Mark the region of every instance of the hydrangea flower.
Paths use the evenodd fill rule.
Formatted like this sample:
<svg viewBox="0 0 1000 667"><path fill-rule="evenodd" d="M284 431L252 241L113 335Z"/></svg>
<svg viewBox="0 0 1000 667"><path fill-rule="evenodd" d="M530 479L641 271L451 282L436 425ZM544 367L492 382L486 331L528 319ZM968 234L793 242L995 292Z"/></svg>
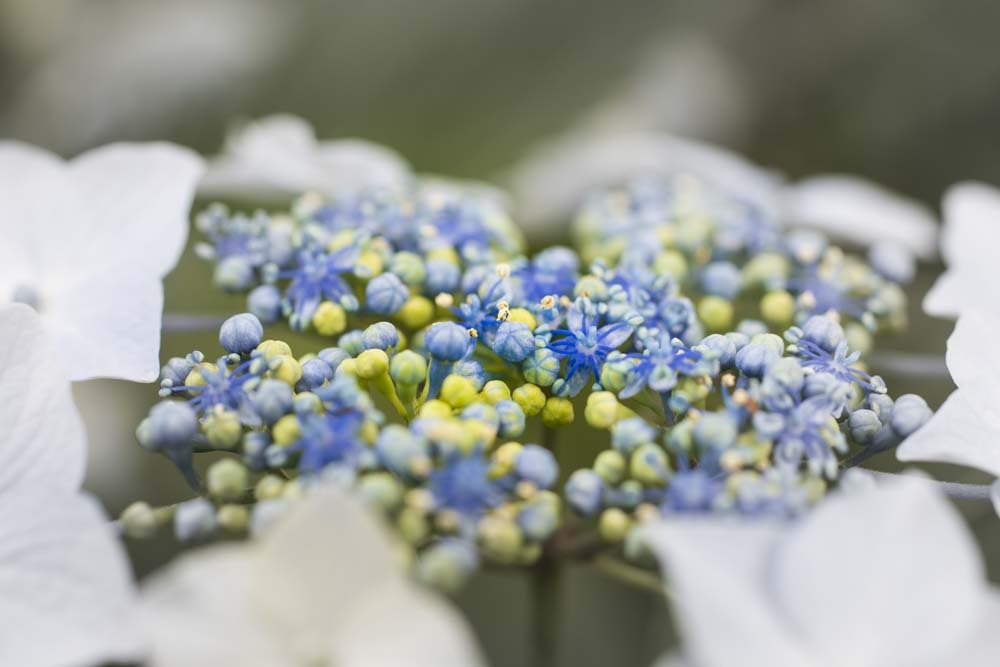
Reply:
<svg viewBox="0 0 1000 667"><path fill-rule="evenodd" d="M675 664L709 667L732 665L882 665L992 664L1000 648L993 628L1000 620L1000 595L987 581L973 541L956 511L924 481L904 478L887 484L837 493L797 523L673 517L643 528L643 536L660 561L679 618L684 651Z"/></svg>
<svg viewBox="0 0 1000 667"><path fill-rule="evenodd" d="M108 661L132 661L143 657L145 648L132 608L134 596L127 559L110 528L105 514L94 500L79 492L85 461L85 436L59 356L50 349L39 317L24 305L0 306L0 418L7 427L0 438L6 461L0 476L0 587L4 592L0 604L0 663L15 665L93 664Z"/></svg>
<svg viewBox="0 0 1000 667"><path fill-rule="evenodd" d="M357 503L331 487L313 491L254 543L211 547L181 558L143 587L140 614L152 642L152 664L166 666L236 664L255 666L325 662L347 666L403 664L464 667L484 664L469 628L447 602L411 582L399 567L390 537Z"/></svg>
<svg viewBox="0 0 1000 667"><path fill-rule="evenodd" d="M5 239L0 252L0 304L14 301L28 304L40 313L46 334L52 338L55 350L61 354L72 381L104 376L146 382L156 378L163 300L162 279L178 261L188 234L188 211L202 167L201 159L188 150L166 144L115 144L89 151L68 162L44 150L15 142L0 142L0 231Z"/></svg>
<svg viewBox="0 0 1000 667"><path fill-rule="evenodd" d="M994 294L982 286L993 284L1000 275L994 250L1000 241L1000 226L996 223L1000 214L1000 193L992 186L975 182L965 182L953 186L946 192L943 200L944 224L941 242L941 252L947 268L924 297L923 308L928 314L953 318L973 310L998 311L998 303Z"/></svg>

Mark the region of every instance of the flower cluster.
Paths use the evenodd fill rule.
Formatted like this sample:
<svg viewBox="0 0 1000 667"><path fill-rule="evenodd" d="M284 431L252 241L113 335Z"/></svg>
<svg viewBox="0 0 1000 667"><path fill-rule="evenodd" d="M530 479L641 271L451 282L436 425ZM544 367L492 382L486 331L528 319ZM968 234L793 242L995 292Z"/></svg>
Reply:
<svg viewBox="0 0 1000 667"><path fill-rule="evenodd" d="M526 257L514 226L496 204L478 197L435 197L425 191L367 191L326 201L306 196L288 213L242 215L214 205L199 216L200 255L215 262L215 281L222 289L247 292L248 311L224 322L218 339L226 353L212 364L198 351L163 366L160 402L137 429L141 444L174 460L193 488L202 489L193 454L200 451L233 453L209 466L202 497L166 511L133 506L123 519L126 530L138 535L172 517L178 537L191 540L256 529L316 479L334 480L382 510L416 555L416 572L424 580L452 589L483 559L501 565L529 564L541 557L566 522L562 499L577 517L594 517L599 537L632 553L637 523L662 514L720 512L793 516L820 498L844 464L893 447L930 417L919 396L891 399L881 378L868 374L861 359L876 333L901 326L906 303L893 271L870 267L813 233L780 233L764 214L695 180L648 181L595 195L578 214L579 254L560 246ZM535 444L573 422L580 406L587 425L610 433L610 446L586 469L560 471L551 448ZM330 341L298 357L284 341L264 339L264 326L280 322Z"/></svg>

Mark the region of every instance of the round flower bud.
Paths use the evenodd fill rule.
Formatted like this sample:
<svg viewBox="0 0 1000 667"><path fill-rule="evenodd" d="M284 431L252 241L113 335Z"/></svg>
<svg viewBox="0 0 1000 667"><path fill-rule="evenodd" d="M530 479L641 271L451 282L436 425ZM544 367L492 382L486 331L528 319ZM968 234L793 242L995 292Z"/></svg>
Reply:
<svg viewBox="0 0 1000 667"><path fill-rule="evenodd" d="M335 373L342 362L352 357L347 352L337 347L331 347L323 349L318 352L317 357L327 363L331 370Z"/></svg>
<svg viewBox="0 0 1000 667"><path fill-rule="evenodd" d="M461 270L456 264L450 261L438 259L432 259L426 263L425 292L434 295L441 293L451 293L458 287L461 277Z"/></svg>
<svg viewBox="0 0 1000 667"><path fill-rule="evenodd" d="M329 301L323 301L318 306L312 316L311 323L314 329L322 336L334 336L343 332L347 326L347 313L345 309L342 305ZM305 327L303 326L293 328L300 329Z"/></svg>
<svg viewBox="0 0 1000 667"><path fill-rule="evenodd" d="M366 286L365 291L366 308L371 312L379 314L391 315L400 310L409 297L409 291L405 284L393 273L384 273L372 279Z"/></svg>
<svg viewBox="0 0 1000 667"><path fill-rule="evenodd" d="M464 357L470 346L471 337L466 329L453 322L439 322L432 325L427 331L424 338L425 346L432 356L443 361L454 362Z"/></svg>
<svg viewBox="0 0 1000 667"><path fill-rule="evenodd" d="M248 313L243 313L227 318L220 328L219 341L223 348L231 353L246 354L254 350L262 340L263 334L263 326L260 321L255 315Z"/></svg>
<svg viewBox="0 0 1000 667"><path fill-rule="evenodd" d="M402 385L415 386L423 382L427 375L427 362L421 355L409 350L405 350L393 356L390 362L389 371L393 380Z"/></svg>
<svg viewBox="0 0 1000 667"><path fill-rule="evenodd" d="M426 273L423 260L420 256L415 253L406 251L400 251L394 255L389 265L389 270L396 275L406 284L412 286L418 286L422 285L426 277Z"/></svg>
<svg viewBox="0 0 1000 667"><path fill-rule="evenodd" d="M548 348L536 348L525 358L522 364L523 377L529 382L542 387L551 386L559 376L561 361L558 355Z"/></svg>
<svg viewBox="0 0 1000 667"><path fill-rule="evenodd" d="M517 323L525 324L532 332L537 326L537 321L533 314L528 310L524 308L510 308L507 321Z"/></svg>
<svg viewBox="0 0 1000 667"><path fill-rule="evenodd" d="M175 387L183 385L191 369L191 365L186 359L178 357L173 357L161 368L160 377L162 383L170 383L164 386Z"/></svg>
<svg viewBox="0 0 1000 667"><path fill-rule="evenodd" d="M272 379L265 379L260 384L257 389L251 396L250 402L254 410L261 419L268 424L272 424L292 410L293 398L292 388L283 381Z"/></svg>
<svg viewBox="0 0 1000 667"><path fill-rule="evenodd" d="M604 484L601 477L594 470L580 469L571 474L566 483L564 491L567 503L576 513L586 517L594 516L601 507L604 490Z"/></svg>
<svg viewBox="0 0 1000 667"><path fill-rule="evenodd" d="M511 395L512 399L521 407L526 417L532 417L538 415L544 407L546 402L546 397L544 393L538 386L529 383L515 388Z"/></svg>
<svg viewBox="0 0 1000 667"><path fill-rule="evenodd" d="M393 475L387 472L374 472L363 475L358 481L355 488L361 498L373 506L385 512L392 512L403 503L403 486Z"/></svg>
<svg viewBox="0 0 1000 667"><path fill-rule="evenodd" d="M278 355L269 362L271 376L280 380L294 387L302 377L302 370L300 365L296 359L288 355Z"/></svg>
<svg viewBox="0 0 1000 667"><path fill-rule="evenodd" d="M730 302L720 297L708 295L702 298L698 304L698 315L707 330L717 332L726 330L731 326L733 315L733 307Z"/></svg>
<svg viewBox="0 0 1000 667"><path fill-rule="evenodd" d="M625 458L618 450L605 450L598 454L593 467L594 471L598 473L604 481L611 485L618 484L623 481L627 466Z"/></svg>
<svg viewBox="0 0 1000 667"><path fill-rule="evenodd" d="M705 266L701 273L701 282L702 290L708 295L719 297L727 302L732 300L739 294L742 284L742 275L739 269L731 262L723 261L716 261Z"/></svg>
<svg viewBox="0 0 1000 667"><path fill-rule="evenodd" d="M873 443L884 425L881 422L875 412L867 409L858 409L851 413L848 424L852 438L859 444L866 445Z"/></svg>
<svg viewBox="0 0 1000 667"><path fill-rule="evenodd" d="M280 290L275 285L265 284L254 288L247 296L247 310L254 315L262 322L266 324L272 324L280 318L282 313L281 296Z"/></svg>
<svg viewBox="0 0 1000 667"><path fill-rule="evenodd" d="M409 429L398 424L389 424L382 429L377 438L374 445L374 450L381 463L392 472L404 478L423 477L427 474L430 461L428 443L424 438L414 433Z"/></svg>
<svg viewBox="0 0 1000 667"><path fill-rule="evenodd" d="M289 504L287 500L280 498L276 498L258 502L253 506L250 523L250 534L258 538L267 532L272 525L284 514Z"/></svg>
<svg viewBox="0 0 1000 667"><path fill-rule="evenodd" d="M643 484L637 480L630 479L615 487L608 487L605 493L605 501L607 505L618 507L629 510L633 509L641 503L643 499Z"/></svg>
<svg viewBox="0 0 1000 667"><path fill-rule="evenodd" d="M426 514L418 509L407 505L402 508L397 515L395 525L397 534L410 544L416 546L425 542L430 535L431 531L431 526Z"/></svg>
<svg viewBox="0 0 1000 667"><path fill-rule="evenodd" d="M357 377L368 380L384 375L388 372L389 364L389 360L387 355L382 349L367 349L360 354L355 360Z"/></svg>
<svg viewBox="0 0 1000 667"><path fill-rule="evenodd" d="M421 407L419 411L419 416L423 418L434 419L442 419L453 416L453 409L449 404L439 399L434 399L425 402Z"/></svg>
<svg viewBox="0 0 1000 667"><path fill-rule="evenodd" d="M769 366L778 360L782 356L784 346L780 338L772 334L764 334L763 336L755 337L752 341L737 352L735 359L736 368L749 377L761 378ZM774 339L778 340L779 345L774 344Z"/></svg>
<svg viewBox="0 0 1000 667"><path fill-rule="evenodd" d="M519 452L514 463L514 473L520 478L534 483L538 488L547 489L554 484L558 476L558 464L552 452L540 446L532 444L527 444Z"/></svg>
<svg viewBox="0 0 1000 667"><path fill-rule="evenodd" d="M238 292L247 289L254 281L254 272L253 268L246 259L240 256L235 255L224 258L216 265L213 278L216 285L227 292Z"/></svg>
<svg viewBox="0 0 1000 667"><path fill-rule="evenodd" d="M291 356L292 352L290 346L282 340L269 340L261 341L256 350L264 360L269 362L274 358L281 355Z"/></svg>
<svg viewBox="0 0 1000 667"><path fill-rule="evenodd" d="M604 541L614 544L622 542L625 538L632 524L628 515L621 508L613 507L603 511L599 519L598 530L601 537Z"/></svg>
<svg viewBox="0 0 1000 667"><path fill-rule="evenodd" d="M124 534L128 537L134 539L145 539L155 536L158 526L155 513L148 503L142 502L134 502L122 512L120 520Z"/></svg>
<svg viewBox="0 0 1000 667"><path fill-rule="evenodd" d="M298 418L294 415L286 415L277 420L271 429L273 441L280 446L288 446L298 441L301 437L301 428Z"/></svg>
<svg viewBox="0 0 1000 667"><path fill-rule="evenodd" d="M499 424L499 435L503 438L516 438L521 436L524 432L526 424L526 418L522 409L517 403L512 400L504 400L496 403L495 408L498 416Z"/></svg>
<svg viewBox="0 0 1000 667"><path fill-rule="evenodd" d="M604 429L609 429L619 420L622 414L620 404L612 392L600 391L591 393L587 398L584 416L587 423L595 428Z"/></svg>
<svg viewBox="0 0 1000 667"><path fill-rule="evenodd" d="M262 501L281 497L285 486L285 481L276 475L270 474L261 478L254 487L254 496L256 500Z"/></svg>
<svg viewBox="0 0 1000 667"><path fill-rule="evenodd" d="M813 315L802 325L802 339L809 341L826 351L831 353L835 351L840 342L844 340L845 334L843 328L831 318L825 315Z"/></svg>
<svg viewBox="0 0 1000 667"><path fill-rule="evenodd" d="M215 509L211 503L202 497L180 503L177 507L174 516L174 527L176 538L182 542L196 542L206 540L214 534L216 526Z"/></svg>
<svg viewBox="0 0 1000 667"><path fill-rule="evenodd" d="M694 426L693 435L695 443L702 449L719 451L732 445L739 434L736 426L731 418L725 413L706 412L701 415Z"/></svg>
<svg viewBox="0 0 1000 667"><path fill-rule="evenodd" d="M455 363L451 370L451 373L465 378L471 381L477 393L484 387L486 374L480 363L473 359L465 359Z"/></svg>
<svg viewBox="0 0 1000 667"><path fill-rule="evenodd" d="M627 456L640 446L654 441L656 437L656 429L640 417L633 417L619 421L612 426L611 431L612 446L618 451Z"/></svg>
<svg viewBox="0 0 1000 667"><path fill-rule="evenodd" d="M528 540L536 542L543 542L553 535L559 525L559 503L553 503L539 498L525 504L518 513L516 521L518 526L523 534Z"/></svg>
<svg viewBox="0 0 1000 667"><path fill-rule="evenodd" d="M795 311L795 299L790 293L782 289L778 289L767 292L761 299L760 304L761 315L768 324L777 329L787 328L793 322Z"/></svg>
<svg viewBox="0 0 1000 667"><path fill-rule="evenodd" d="M932 412L923 398L914 394L905 394L895 399L890 422L893 431L901 438L906 438L925 424L932 416Z"/></svg>
<svg viewBox="0 0 1000 667"><path fill-rule="evenodd" d="M396 348L399 344L399 334L395 326L388 322L383 321L372 324L362 332L362 344L365 350L371 349L388 350Z"/></svg>
<svg viewBox="0 0 1000 667"><path fill-rule="evenodd" d="M452 374L447 376L442 385L440 395L441 399L456 409L461 409L475 402L478 397L478 393L475 386L472 381L467 378L457 375Z"/></svg>
<svg viewBox="0 0 1000 667"><path fill-rule="evenodd" d="M491 380L485 384L481 391L482 399L493 406L502 401L511 399L511 393L510 389L506 383L500 380Z"/></svg>
<svg viewBox="0 0 1000 667"><path fill-rule="evenodd" d="M151 409L148 417L143 422L137 432L140 443L143 447L152 451L179 449L190 447L197 430L198 422L196 413L187 403L178 401L161 401Z"/></svg>
<svg viewBox="0 0 1000 667"><path fill-rule="evenodd" d="M207 488L210 495L214 498L227 502L231 502L239 500L249 486L249 476L246 467L235 459L225 458L212 464L207 470Z"/></svg>
<svg viewBox="0 0 1000 667"><path fill-rule="evenodd" d="M246 506L234 504L228 504L220 507L216 515L216 521L219 527L227 533L236 535L245 533L249 525L249 511Z"/></svg>
<svg viewBox="0 0 1000 667"><path fill-rule="evenodd" d="M541 413L541 418L544 425L551 428L555 428L568 425L572 423L575 418L573 404L567 399L559 397L549 397L546 401Z"/></svg>
<svg viewBox="0 0 1000 667"><path fill-rule="evenodd" d="M479 521L478 540L484 554L492 560L501 564L511 564L516 560L523 542L523 534L520 528L512 521L496 516L487 516Z"/></svg>
<svg viewBox="0 0 1000 667"><path fill-rule="evenodd" d="M495 335L492 346L493 351L503 360L513 363L518 363L524 360L535 348L534 335L527 325L519 322L504 321L500 323Z"/></svg>
<svg viewBox="0 0 1000 667"><path fill-rule="evenodd" d="M423 296L419 295L413 295L405 302L400 310L396 314L396 318L402 325L410 330L417 330L427 325L432 319L434 315L434 305L430 300Z"/></svg>
<svg viewBox="0 0 1000 667"><path fill-rule="evenodd" d="M636 449L631 455L629 468L632 478L648 486L660 486L666 483L669 472L669 463L665 451L658 445L651 443L647 443Z"/></svg>
<svg viewBox="0 0 1000 667"><path fill-rule="evenodd" d="M420 553L415 567L417 579L427 585L446 592L454 592L460 589L468 577L478 565L478 561L474 546L465 543L457 539L444 539L432 545Z"/></svg>
<svg viewBox="0 0 1000 667"><path fill-rule="evenodd" d="M304 362L301 366L302 375L295 388L300 391L308 391L320 387L327 381L334 377L334 371L325 361L318 357L315 357Z"/></svg>

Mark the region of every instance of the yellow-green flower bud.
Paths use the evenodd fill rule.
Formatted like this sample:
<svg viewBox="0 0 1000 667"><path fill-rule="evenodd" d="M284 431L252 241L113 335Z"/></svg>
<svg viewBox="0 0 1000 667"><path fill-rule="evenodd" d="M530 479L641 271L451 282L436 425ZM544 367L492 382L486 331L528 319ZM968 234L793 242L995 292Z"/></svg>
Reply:
<svg viewBox="0 0 1000 667"><path fill-rule="evenodd" d="M209 413L203 421L202 429L212 447L223 449L233 448L239 443L243 435L243 427L238 414L230 410L217 410Z"/></svg>
<svg viewBox="0 0 1000 667"><path fill-rule="evenodd" d="M516 561L523 543L523 533L514 522L497 516L487 516L480 520L478 534L479 542L485 555L492 560L501 564L512 564Z"/></svg>
<svg viewBox="0 0 1000 667"><path fill-rule="evenodd" d="M415 546L419 546L429 538L431 531L431 525L426 514L416 508L407 505L401 509L396 519L396 526L398 534L409 543Z"/></svg>
<svg viewBox="0 0 1000 667"><path fill-rule="evenodd" d="M546 404L546 398L545 394L538 386L528 383L513 390L511 397L521 408L526 417L532 417L539 414Z"/></svg>
<svg viewBox="0 0 1000 667"><path fill-rule="evenodd" d="M498 380L493 380L486 383L481 391L481 395L484 401L490 405L494 406L501 401L511 399L511 390L505 382Z"/></svg>
<svg viewBox="0 0 1000 667"><path fill-rule="evenodd" d="M637 448L630 457L630 472L632 478L648 486L661 486L666 483L669 463L665 451L659 445L648 443Z"/></svg>
<svg viewBox="0 0 1000 667"><path fill-rule="evenodd" d="M276 444L283 446L288 446L298 441L301 436L301 430L298 418L294 415L285 415L276 422L271 430L273 439Z"/></svg>
<svg viewBox="0 0 1000 667"><path fill-rule="evenodd" d="M614 485L619 483L623 480L627 467L627 463L623 455L616 450L604 450L596 458L593 468L602 479L609 484Z"/></svg>
<svg viewBox="0 0 1000 667"><path fill-rule="evenodd" d="M466 407L476 401L478 394L475 386L471 380L465 377L457 375L450 375L445 378L441 388L440 398L454 408L459 409Z"/></svg>
<svg viewBox="0 0 1000 667"><path fill-rule="evenodd" d="M422 383L427 377L427 363L425 358L417 353L409 350L405 350L393 356L389 366L389 371L392 378L398 385L416 386Z"/></svg>
<svg viewBox="0 0 1000 667"><path fill-rule="evenodd" d="M553 428L569 425L573 422L575 416L574 411L573 404L567 399L559 397L549 397L546 401L541 413L541 418L544 425L548 427Z"/></svg>
<svg viewBox="0 0 1000 667"><path fill-rule="evenodd" d="M361 253L354 267L354 272L358 277L368 279L383 273L384 263L380 255L371 251L366 251Z"/></svg>
<svg viewBox="0 0 1000 667"><path fill-rule="evenodd" d="M419 295L414 295L409 298L395 315L395 318L405 327L411 330L415 330L420 329L430 323L434 315L434 304L426 297Z"/></svg>
<svg viewBox="0 0 1000 667"><path fill-rule="evenodd" d="M281 497L285 484L285 480L275 475L270 474L261 478L254 487L254 495L257 500L267 500Z"/></svg>
<svg viewBox="0 0 1000 667"><path fill-rule="evenodd" d="M526 309L522 308L513 308L509 310L507 321L525 323L532 332L537 326L536 319L532 313Z"/></svg>
<svg viewBox="0 0 1000 667"><path fill-rule="evenodd" d="M302 371L298 361L293 357L289 355L278 355L271 360L271 376L284 382L294 387L302 377Z"/></svg>
<svg viewBox="0 0 1000 667"><path fill-rule="evenodd" d="M433 399L423 404L418 413L421 418L447 418L452 416L453 410L449 404L439 399Z"/></svg>
<svg viewBox="0 0 1000 667"><path fill-rule="evenodd" d="M257 346L256 351L260 352L264 359L268 361L279 355L292 356L292 351L289 345L283 341L277 340L264 340Z"/></svg>
<svg viewBox="0 0 1000 667"><path fill-rule="evenodd" d="M387 373L389 368L389 358L385 351L378 349L369 349L364 351L355 359L356 365L357 376L366 380L371 380L377 377L381 377Z"/></svg>
<svg viewBox="0 0 1000 667"><path fill-rule="evenodd" d="M608 429L621 419L623 414L622 407L613 393L606 391L592 393L588 396L584 414L586 422L595 428Z"/></svg>
<svg viewBox="0 0 1000 667"><path fill-rule="evenodd" d="M698 304L697 311L699 318L709 333L726 332L731 326L733 317L733 306L729 301L721 297L709 295L701 298Z"/></svg>
<svg viewBox="0 0 1000 667"><path fill-rule="evenodd" d="M523 445L517 442L508 442L498 447L491 457L491 465L489 471L489 476L494 479L502 477L513 471L516 459L523 448Z"/></svg>
<svg viewBox="0 0 1000 667"><path fill-rule="evenodd" d="M146 502L134 502L123 511L120 518L124 534L128 537L134 539L144 539L152 537L157 533L158 523L154 509Z"/></svg>
<svg viewBox="0 0 1000 667"><path fill-rule="evenodd" d="M236 459L226 458L212 464L207 470L207 487L209 495L214 498L226 502L238 501L244 494L249 486L249 474L246 467Z"/></svg>
<svg viewBox="0 0 1000 667"><path fill-rule="evenodd" d="M316 310L312 318L312 324L316 331L323 336L335 336L345 331L347 327L347 314L345 309L341 305L328 301L323 301Z"/></svg>
<svg viewBox="0 0 1000 667"><path fill-rule="evenodd" d="M400 481L389 472L373 472L364 475L359 479L356 488L361 498L378 508L386 512L392 512L402 504L404 490Z"/></svg>
<svg viewBox="0 0 1000 667"><path fill-rule="evenodd" d="M599 520L598 530L601 537L604 541L611 543L619 543L624 540L632 524L632 522L628 515L620 508L608 508L601 513Z"/></svg>
<svg viewBox="0 0 1000 667"><path fill-rule="evenodd" d="M216 515L216 521L218 526L227 533L235 535L242 534L247 531L249 524L249 510L245 505L227 504L219 508Z"/></svg>
<svg viewBox="0 0 1000 667"><path fill-rule="evenodd" d="M688 270L688 264L683 254L675 250L668 250L658 255L654 261L653 269L656 274L666 274L671 276L678 282L682 282L686 277Z"/></svg>
<svg viewBox="0 0 1000 667"><path fill-rule="evenodd" d="M770 291L763 296L760 302L761 315L765 322L775 330L784 330L792 324L795 312L795 299L788 291L778 289Z"/></svg>

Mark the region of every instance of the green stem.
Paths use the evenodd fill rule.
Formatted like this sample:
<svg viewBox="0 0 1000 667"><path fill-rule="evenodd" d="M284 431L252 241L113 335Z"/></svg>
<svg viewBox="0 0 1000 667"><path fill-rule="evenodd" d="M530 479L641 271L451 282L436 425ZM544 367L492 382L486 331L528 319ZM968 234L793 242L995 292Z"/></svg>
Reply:
<svg viewBox="0 0 1000 667"><path fill-rule="evenodd" d="M534 621L532 625L532 666L537 667L551 667L556 664L558 637L559 604L560 600L559 571L555 563L543 560L533 574L533 607Z"/></svg>
<svg viewBox="0 0 1000 667"><path fill-rule="evenodd" d="M590 561L594 567L605 574L622 582L654 593L659 596L669 597L669 593L660 578L655 574L644 569L630 565L614 557L603 555L598 555Z"/></svg>

